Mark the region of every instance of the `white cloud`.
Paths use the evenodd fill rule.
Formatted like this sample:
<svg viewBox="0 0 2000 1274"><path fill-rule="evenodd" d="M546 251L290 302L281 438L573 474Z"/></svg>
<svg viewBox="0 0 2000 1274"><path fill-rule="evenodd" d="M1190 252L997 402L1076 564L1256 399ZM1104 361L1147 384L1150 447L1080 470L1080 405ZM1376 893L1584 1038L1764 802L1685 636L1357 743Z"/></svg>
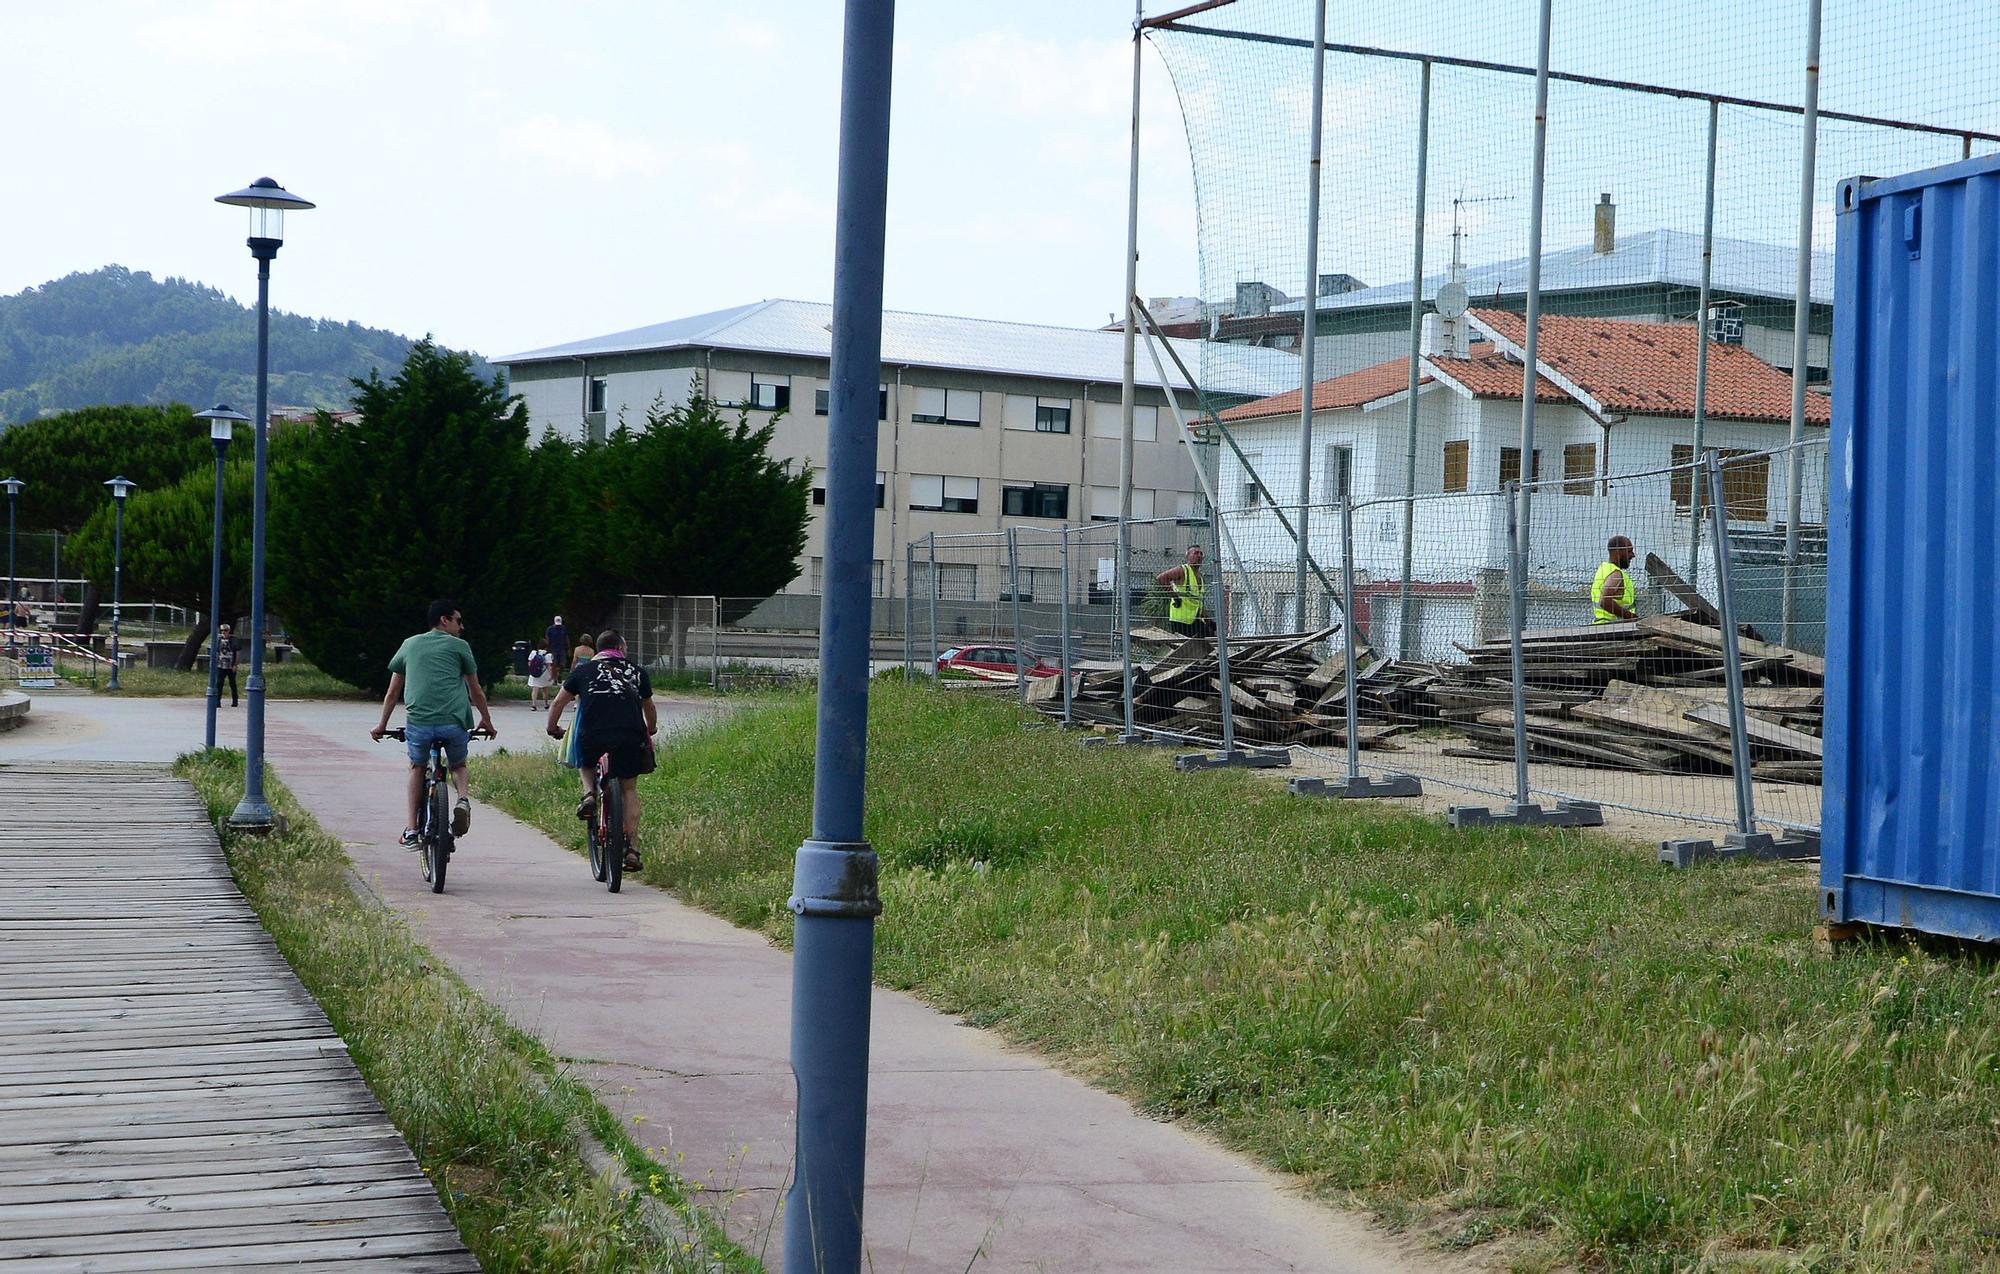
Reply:
<svg viewBox="0 0 2000 1274"><path fill-rule="evenodd" d="M598 121L564 118L550 114L539 114L522 121L509 130L510 141L517 151L554 167L583 172L600 181L611 181L627 176L650 176L662 170L665 158L657 147L645 140L619 134Z"/></svg>
<svg viewBox="0 0 2000 1274"><path fill-rule="evenodd" d="M776 23L766 20L744 18L737 14L726 18L717 32L719 42L728 47L759 53L774 52L782 42L782 32Z"/></svg>

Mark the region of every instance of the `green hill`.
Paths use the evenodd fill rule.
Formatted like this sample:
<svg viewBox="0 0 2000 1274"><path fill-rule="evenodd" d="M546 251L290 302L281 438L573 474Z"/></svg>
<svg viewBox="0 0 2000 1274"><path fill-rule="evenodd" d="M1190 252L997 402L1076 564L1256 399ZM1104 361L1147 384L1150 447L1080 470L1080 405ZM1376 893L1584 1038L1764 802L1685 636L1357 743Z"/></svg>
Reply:
<svg viewBox="0 0 2000 1274"><path fill-rule="evenodd" d="M155 280L150 274L114 265L89 273L78 273L0 299L0 427L52 412L106 403L230 403L246 413L254 409L255 313L212 287L177 278ZM270 399L274 407L345 408L351 396L350 379L378 369L387 374L403 364L412 338L384 330L272 311ZM479 374L490 378L493 369L474 355Z"/></svg>

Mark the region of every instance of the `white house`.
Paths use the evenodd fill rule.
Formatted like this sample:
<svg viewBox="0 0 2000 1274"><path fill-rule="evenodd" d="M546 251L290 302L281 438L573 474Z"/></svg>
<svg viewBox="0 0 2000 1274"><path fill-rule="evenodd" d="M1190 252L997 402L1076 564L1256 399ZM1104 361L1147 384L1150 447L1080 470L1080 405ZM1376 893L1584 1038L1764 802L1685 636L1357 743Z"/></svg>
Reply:
<svg viewBox="0 0 2000 1274"><path fill-rule="evenodd" d="M1559 316L1541 319L1537 363L1536 453L1523 476L1520 453L1526 322L1509 311L1474 309L1455 322L1431 316L1419 372L1410 576L1425 626L1411 653L1448 656L1452 642L1489 637L1504 612L1493 609L1506 567L1506 481L1524 476L1535 480L1528 540L1538 623L1588 622L1587 586L1612 534L1623 534L1704 584L1706 568L1689 562L1691 489L1690 461L1696 355L1702 332L1696 325ZM1352 501L1358 602L1402 591L1409 361L1396 359L1318 382L1313 393L1314 502ZM1789 428L1792 379L1739 345L1710 342L1704 447L1745 454L1784 446ZM1301 395L1295 391L1227 408L1217 417L1280 506L1297 501ZM1253 575L1283 590L1295 545L1231 448L1223 449L1218 492L1225 507L1254 510L1229 522L1236 549ZM1787 480L1784 460L1761 456L1731 465L1725 501L1733 535L1783 531ZM1327 506L1312 511L1308 535L1314 556L1333 575L1341 561L1339 516ZM1824 447L1813 449L1803 481L1802 526L1824 523ZM1401 646L1394 606L1370 609L1370 631L1378 643ZM1831 413L1825 394L1807 394L1808 439L1822 441Z"/></svg>
<svg viewBox="0 0 2000 1274"><path fill-rule="evenodd" d="M891 311L883 314L875 569L877 597L902 596L904 549L927 536L993 531L1013 526L1044 528L1117 516L1121 427L1122 334L1114 332ZM823 473L827 463L826 422L832 315L830 305L789 300L766 301L499 358L535 427L575 438L600 436L622 418L637 426L653 404L683 403L695 388L759 424L779 413L773 453ZM1206 517L1194 466L1176 431L1152 359L1138 358L1134 517ZM1298 373L1298 358L1282 351L1174 339L1181 361L1209 382L1201 387L1210 404L1241 402ZM961 564L940 572L941 592L951 598L992 597L1006 585ZM816 506L799 577L787 592L819 592L824 528ZM1180 403L1191 420L1200 410L1182 384ZM1038 577L1024 591L1046 587Z"/></svg>

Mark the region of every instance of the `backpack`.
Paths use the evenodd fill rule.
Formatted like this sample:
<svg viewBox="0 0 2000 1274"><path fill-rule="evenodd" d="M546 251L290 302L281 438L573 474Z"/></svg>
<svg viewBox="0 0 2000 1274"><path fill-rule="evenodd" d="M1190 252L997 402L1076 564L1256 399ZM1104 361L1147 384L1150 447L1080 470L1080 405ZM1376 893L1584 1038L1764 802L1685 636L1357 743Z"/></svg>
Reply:
<svg viewBox="0 0 2000 1274"><path fill-rule="evenodd" d="M541 677L546 670L547 664L546 657L543 652L537 651L530 655L528 662L528 670L531 677Z"/></svg>

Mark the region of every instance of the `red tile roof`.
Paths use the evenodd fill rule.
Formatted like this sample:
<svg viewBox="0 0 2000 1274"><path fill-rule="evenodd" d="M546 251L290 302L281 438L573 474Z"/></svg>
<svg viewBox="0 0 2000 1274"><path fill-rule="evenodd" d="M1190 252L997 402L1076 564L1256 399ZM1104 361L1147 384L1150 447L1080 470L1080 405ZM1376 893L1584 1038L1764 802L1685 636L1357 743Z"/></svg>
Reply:
<svg viewBox="0 0 2000 1274"><path fill-rule="evenodd" d="M1523 365L1495 351L1467 358L1443 357L1428 357L1424 360L1442 375L1480 398L1520 399L1523 391ZM1537 402L1564 403L1572 401L1569 395L1545 377L1537 377Z"/></svg>
<svg viewBox="0 0 2000 1274"><path fill-rule="evenodd" d="M1315 412L1357 407L1408 390L1408 358L1401 358L1314 383L1313 408ZM1301 391L1296 390L1244 403L1221 412L1218 417L1225 423L1279 416L1296 416L1300 413ZM1431 377L1423 376L1420 383L1429 383Z"/></svg>
<svg viewBox="0 0 2000 1274"><path fill-rule="evenodd" d="M1542 316L1537 354L1540 365L1582 389L1608 412L1692 418L1699 331L1697 325L1565 316ZM1790 420L1792 383L1790 375L1770 365L1740 345L1709 344L1707 410L1709 418L1780 422ZM1526 341L1526 324L1521 314L1478 308L1469 313L1503 341L1519 349ZM1830 400L1822 393L1807 394L1806 421L1824 426L1830 422ZM1515 372L1512 398L1520 397L1520 374Z"/></svg>

